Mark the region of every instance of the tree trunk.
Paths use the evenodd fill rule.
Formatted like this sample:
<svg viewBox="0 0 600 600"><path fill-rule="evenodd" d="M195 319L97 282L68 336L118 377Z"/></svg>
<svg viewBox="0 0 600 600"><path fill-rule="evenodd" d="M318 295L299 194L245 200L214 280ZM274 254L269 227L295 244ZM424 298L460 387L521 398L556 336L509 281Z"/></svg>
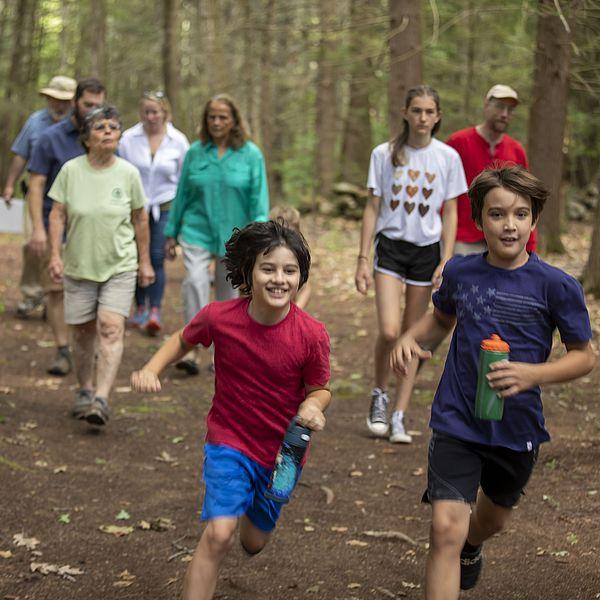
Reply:
<svg viewBox="0 0 600 600"><path fill-rule="evenodd" d="M106 0L92 0L91 5L90 17L88 23L88 29L90 37L90 75L96 77L104 82L107 74L107 62L106 41L107 21Z"/></svg>
<svg viewBox="0 0 600 600"><path fill-rule="evenodd" d="M420 0L389 0L390 33L389 48L390 65L388 87L388 107L390 132L392 137L396 135L401 128L402 120L402 111L408 89L422 83L422 61Z"/></svg>
<svg viewBox="0 0 600 600"><path fill-rule="evenodd" d="M23 81L23 71L24 63L23 59L27 52L25 45L27 37L26 34L27 27L26 27L29 3L27 0L19 0L12 29L12 36L13 41L10 66L5 89L5 98L8 100L12 99L22 89Z"/></svg>
<svg viewBox="0 0 600 600"><path fill-rule="evenodd" d="M363 50L365 37L370 34L359 26L369 15L369 8L370 4L368 0L352 0L350 7L351 33L350 48L350 56L354 58L349 89L349 104L344 126L341 159L341 180L358 185L365 185L371 149L372 139L369 93L372 77L372 69L368 59L357 60Z"/></svg>
<svg viewBox="0 0 600 600"><path fill-rule="evenodd" d="M539 0L538 5L539 10L533 86L530 113L528 145L531 171L549 188L550 195L540 220L540 244L542 249L548 252L564 252L564 247L560 238L562 219L561 187L563 168L563 148L567 106L569 69L571 49L571 33L567 29L568 25L560 17L569 18L575 9L576 1L563 2L564 15L558 15L553 0Z"/></svg>
<svg viewBox="0 0 600 600"><path fill-rule="evenodd" d="M270 163L272 156L272 106L271 83L272 61L272 31L274 19L274 14L275 0L267 0L263 10L263 28L261 41L260 60L260 86L259 95L260 99L259 128L258 137L266 162L270 188L272 185L272 172Z"/></svg>
<svg viewBox="0 0 600 600"><path fill-rule="evenodd" d="M244 21L243 28L243 94L242 98L243 106L243 112L252 132L255 131L256 125L254 115L254 69L255 61L253 40L256 34L252 26L253 13L251 0L243 0L242 5L242 12Z"/></svg>
<svg viewBox="0 0 600 600"><path fill-rule="evenodd" d="M209 87L210 88L209 95L213 96L217 94L230 91L230 82L229 75L230 71L226 66L223 37L222 7L218 0L206 0L207 14L206 24L207 34L206 46L208 51L206 63Z"/></svg>
<svg viewBox="0 0 600 600"><path fill-rule="evenodd" d="M316 144L317 192L319 196L326 197L330 194L335 178L336 114L336 99L335 70L333 64L333 54L335 50L335 38L332 30L336 13L336 0L319 0L319 15L321 35L319 50L319 57L316 98Z"/></svg>
<svg viewBox="0 0 600 600"><path fill-rule="evenodd" d="M600 299L600 201L596 208L593 229L591 246L587 262L582 279L586 292L591 293L596 297Z"/></svg>
<svg viewBox="0 0 600 600"><path fill-rule="evenodd" d="M179 14L180 4L179 0L164 0L164 21L163 54L163 79L165 92L171 104L174 118L179 107L179 100L181 84L180 58L179 43Z"/></svg>
<svg viewBox="0 0 600 600"><path fill-rule="evenodd" d="M464 96L464 117L465 123L471 122L471 103L474 93L473 86L475 71L475 29L476 15L473 0L468 0L467 7L468 12L467 19L466 44L466 58L465 73Z"/></svg>

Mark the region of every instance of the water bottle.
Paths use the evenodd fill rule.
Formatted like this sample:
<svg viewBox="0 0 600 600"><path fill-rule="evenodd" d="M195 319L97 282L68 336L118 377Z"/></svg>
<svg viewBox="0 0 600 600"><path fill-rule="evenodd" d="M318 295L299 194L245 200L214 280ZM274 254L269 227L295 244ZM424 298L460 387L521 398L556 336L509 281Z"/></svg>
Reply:
<svg viewBox="0 0 600 600"><path fill-rule="evenodd" d="M269 484L265 492L265 497L281 503L287 503L296 484L302 460L310 441L311 430L299 424L294 416L288 427L279 450Z"/></svg>
<svg viewBox="0 0 600 600"><path fill-rule="evenodd" d="M496 334L492 334L490 338L482 341L480 347L478 374L477 389L475 405L475 416L481 419L501 421L503 415L504 401L490 385L486 376L489 372L489 368L492 363L508 359L509 355L509 345Z"/></svg>

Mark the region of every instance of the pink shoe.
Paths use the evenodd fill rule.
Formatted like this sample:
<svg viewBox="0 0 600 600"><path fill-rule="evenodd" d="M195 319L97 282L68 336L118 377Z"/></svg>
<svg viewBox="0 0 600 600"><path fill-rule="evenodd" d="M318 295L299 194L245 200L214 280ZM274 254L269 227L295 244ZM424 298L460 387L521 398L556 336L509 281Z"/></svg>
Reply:
<svg viewBox="0 0 600 600"><path fill-rule="evenodd" d="M138 306L134 314L127 320L127 324L130 328L139 329L143 329L146 325L148 318L148 312L144 306Z"/></svg>
<svg viewBox="0 0 600 600"><path fill-rule="evenodd" d="M160 310L157 308L151 308L145 325L145 329L149 335L153 336L158 334L162 328L160 317Z"/></svg>

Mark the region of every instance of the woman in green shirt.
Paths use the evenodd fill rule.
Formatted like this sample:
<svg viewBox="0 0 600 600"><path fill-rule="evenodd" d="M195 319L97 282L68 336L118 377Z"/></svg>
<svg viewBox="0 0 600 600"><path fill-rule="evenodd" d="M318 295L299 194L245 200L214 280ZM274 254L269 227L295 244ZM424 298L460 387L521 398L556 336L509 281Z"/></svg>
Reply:
<svg viewBox="0 0 600 600"><path fill-rule="evenodd" d="M211 284L214 280L215 300L224 300L235 298L237 294L226 279L226 270L221 262L225 252L225 244L235 227L241 228L254 221L267 221L269 204L265 161L259 148L249 140L249 133L240 112L232 98L222 93L210 99L205 105L200 130L200 140L192 144L185 158L176 196L172 204L168 223L165 230L167 257L174 258L177 243L182 247L186 276L182 285L185 319L187 323L208 303ZM176 366L190 374L197 374L199 370L195 355L188 355L188 359L180 361Z"/></svg>

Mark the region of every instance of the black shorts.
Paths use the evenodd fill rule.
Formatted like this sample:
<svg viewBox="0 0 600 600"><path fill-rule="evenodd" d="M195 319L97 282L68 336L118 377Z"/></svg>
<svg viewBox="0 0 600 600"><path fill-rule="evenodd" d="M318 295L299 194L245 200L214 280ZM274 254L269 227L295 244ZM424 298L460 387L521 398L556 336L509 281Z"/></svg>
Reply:
<svg viewBox="0 0 600 600"><path fill-rule="evenodd" d="M378 234L375 241L375 247L374 270L397 278L408 284L419 286L429 286L434 272L440 261L440 242L425 246L419 246L403 240L393 240L386 237L382 234Z"/></svg>
<svg viewBox="0 0 600 600"><path fill-rule="evenodd" d="M528 451L522 452L500 447L492 447L462 440L434 431L429 445L428 462L428 487L423 497L423 501L428 502L438 500L454 500L469 503L475 502L479 485L483 492L493 503L506 508L516 505L528 481L538 457L538 448Z"/></svg>

